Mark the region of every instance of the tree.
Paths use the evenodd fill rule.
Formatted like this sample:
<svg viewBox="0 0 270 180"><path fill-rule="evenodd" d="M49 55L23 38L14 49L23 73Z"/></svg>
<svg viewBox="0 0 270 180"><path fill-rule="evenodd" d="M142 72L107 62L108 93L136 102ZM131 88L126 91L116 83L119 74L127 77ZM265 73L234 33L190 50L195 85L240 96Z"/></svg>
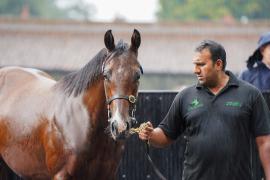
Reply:
<svg viewBox="0 0 270 180"><path fill-rule="evenodd" d="M80 0L69 0L68 2L65 0L65 6L63 8L65 11L68 18L80 20L89 20L96 11L94 7L90 4L85 2L86 1Z"/></svg>
<svg viewBox="0 0 270 180"><path fill-rule="evenodd" d="M230 16L239 19L244 16L250 19L265 19L270 18L270 10L269 12L270 5L269 0L206 0L202 1L198 0L159 0L160 5L160 9L157 14L158 18L161 20L217 20L226 17Z"/></svg>
<svg viewBox="0 0 270 180"><path fill-rule="evenodd" d="M64 7L60 7L55 0L0 0L0 14L1 16L10 17L19 17L21 16L23 11L26 10L30 17L36 18L55 19L79 19L83 20L90 19L91 15L91 11L93 10L91 5L83 2L82 0L74 0L72 1L73 3L68 6Z"/></svg>

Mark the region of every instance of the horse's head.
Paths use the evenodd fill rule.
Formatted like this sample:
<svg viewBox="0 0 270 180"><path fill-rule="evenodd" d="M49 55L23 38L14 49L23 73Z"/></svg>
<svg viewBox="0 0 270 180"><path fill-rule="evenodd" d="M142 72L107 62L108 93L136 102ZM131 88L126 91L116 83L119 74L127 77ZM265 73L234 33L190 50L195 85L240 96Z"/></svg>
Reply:
<svg viewBox="0 0 270 180"><path fill-rule="evenodd" d="M139 80L142 73L143 73L142 68L139 63L137 59L138 53L138 49L141 42L141 38L139 32L135 29L131 38L131 43L130 47L125 43L121 41L115 46L114 39L110 29L105 33L104 39L105 45L108 51L107 59L105 60L102 68L104 80L104 87L106 96L106 100L108 111L108 117L110 133L115 140L119 139L123 139L129 136L129 129L134 125L136 121L135 119L136 101L138 93Z"/></svg>

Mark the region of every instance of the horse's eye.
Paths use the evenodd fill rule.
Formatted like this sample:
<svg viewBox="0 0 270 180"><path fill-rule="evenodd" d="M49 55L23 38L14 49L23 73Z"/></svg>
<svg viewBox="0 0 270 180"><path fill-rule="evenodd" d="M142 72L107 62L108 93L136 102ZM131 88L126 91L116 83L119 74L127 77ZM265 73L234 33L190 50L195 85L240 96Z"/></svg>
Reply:
<svg viewBox="0 0 270 180"><path fill-rule="evenodd" d="M104 80L109 81L112 75L112 71L111 70L107 70L103 72L103 76Z"/></svg>
<svg viewBox="0 0 270 180"><path fill-rule="evenodd" d="M136 73L135 78L135 79L137 82L140 78L140 73Z"/></svg>
<svg viewBox="0 0 270 180"><path fill-rule="evenodd" d="M103 74L104 80L109 80L108 75L109 74Z"/></svg>

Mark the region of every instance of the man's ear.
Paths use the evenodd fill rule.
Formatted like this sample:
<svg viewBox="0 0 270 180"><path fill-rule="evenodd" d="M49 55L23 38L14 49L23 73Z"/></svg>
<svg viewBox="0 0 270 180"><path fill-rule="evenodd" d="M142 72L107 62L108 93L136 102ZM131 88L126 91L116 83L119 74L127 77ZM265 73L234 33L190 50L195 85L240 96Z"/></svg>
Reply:
<svg viewBox="0 0 270 180"><path fill-rule="evenodd" d="M215 63L215 64L218 69L219 70L223 70L223 61L220 59L218 59Z"/></svg>

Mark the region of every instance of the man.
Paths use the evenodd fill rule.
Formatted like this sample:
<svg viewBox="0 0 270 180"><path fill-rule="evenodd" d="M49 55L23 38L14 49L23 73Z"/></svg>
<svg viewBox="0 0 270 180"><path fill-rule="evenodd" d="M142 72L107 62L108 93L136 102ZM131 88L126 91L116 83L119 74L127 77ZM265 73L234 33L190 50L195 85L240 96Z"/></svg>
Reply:
<svg viewBox="0 0 270 180"><path fill-rule="evenodd" d="M167 115L157 128L153 128L152 124L149 121L147 127L139 133L139 139L146 140L153 146L158 147L164 147L172 143L180 134L184 133L186 138L186 145L184 166L182 179L187 180L252 180L250 156L250 136L255 137L259 150L261 159L267 179L270 180L270 114L266 103L261 93L255 88L247 83L237 79L230 71L225 71L226 63L226 53L223 47L216 42L207 40L202 42L196 49L196 54L193 61L194 65L194 72L197 76L198 80L198 84L188 88L177 94L173 102Z"/></svg>
<svg viewBox="0 0 270 180"><path fill-rule="evenodd" d="M260 38L258 42L258 46L252 55L251 55L247 61L247 68L249 68L242 73L241 72L240 79L241 79L246 81L252 84L262 91L265 91L270 90L270 32L263 34Z"/></svg>

